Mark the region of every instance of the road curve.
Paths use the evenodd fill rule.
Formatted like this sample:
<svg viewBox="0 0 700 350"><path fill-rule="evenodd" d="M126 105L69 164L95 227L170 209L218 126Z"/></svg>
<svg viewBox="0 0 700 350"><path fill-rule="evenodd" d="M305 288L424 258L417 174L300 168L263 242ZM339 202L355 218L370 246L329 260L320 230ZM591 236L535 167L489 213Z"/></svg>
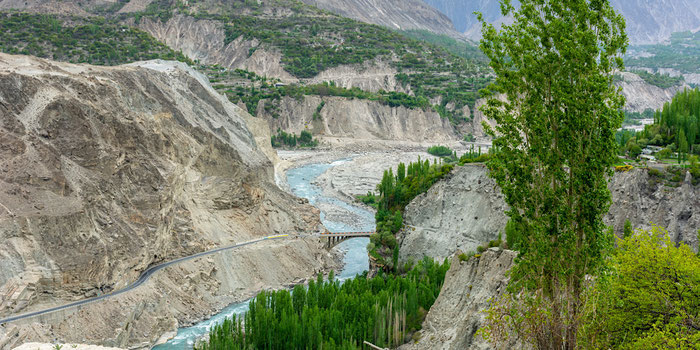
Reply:
<svg viewBox="0 0 700 350"><path fill-rule="evenodd" d="M267 240L276 240L290 237L288 234L279 234L265 237L233 245L218 248L183 257L152 266L142 272L138 279L130 285L111 293L82 300L63 305L0 319L0 325L19 320L31 317L71 308L113 297L134 289L146 282L155 272L172 265L188 260L204 256L253 244ZM322 233L318 234L296 235L291 237L318 237L324 238L331 237L368 237L372 232L345 232L341 233Z"/></svg>
<svg viewBox="0 0 700 350"><path fill-rule="evenodd" d="M82 300L63 305L45 309L0 319L0 325L23 319L66 309L87 304L116 296L134 289L143 284L156 272L167 267L184 261L216 253L253 244L267 240L273 240L286 238L290 235L285 234L269 236L233 245L218 248L183 257L152 266L142 272L138 279L130 285L111 293Z"/></svg>

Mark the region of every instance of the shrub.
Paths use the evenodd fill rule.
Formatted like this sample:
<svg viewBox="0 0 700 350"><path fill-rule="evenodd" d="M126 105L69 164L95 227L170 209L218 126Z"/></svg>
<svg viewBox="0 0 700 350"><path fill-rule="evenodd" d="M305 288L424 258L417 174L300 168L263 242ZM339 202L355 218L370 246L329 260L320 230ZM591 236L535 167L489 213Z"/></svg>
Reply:
<svg viewBox="0 0 700 350"><path fill-rule="evenodd" d="M700 341L700 333L698 326L700 319L700 260L684 242L677 246L669 237L666 231L662 228L654 226L651 231L640 230L631 236L621 240L611 263L609 274L599 277L590 292L585 315L587 320L578 344L598 348L647 349L673 348L678 349L696 349Z"/></svg>
<svg viewBox="0 0 700 350"><path fill-rule="evenodd" d="M444 146L432 146L427 149L428 153L435 156L441 157L445 157L450 156L453 154L453 150L448 147Z"/></svg>

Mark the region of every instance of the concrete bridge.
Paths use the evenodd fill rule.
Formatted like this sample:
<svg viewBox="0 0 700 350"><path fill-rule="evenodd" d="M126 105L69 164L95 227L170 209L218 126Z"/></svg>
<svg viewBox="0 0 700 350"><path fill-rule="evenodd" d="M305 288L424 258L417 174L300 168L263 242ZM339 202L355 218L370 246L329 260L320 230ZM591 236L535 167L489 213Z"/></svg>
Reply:
<svg viewBox="0 0 700 350"><path fill-rule="evenodd" d="M340 232L336 233L328 232L323 232L318 235L323 238L328 240L326 246L327 250L346 240L351 238L364 237L369 237L376 232Z"/></svg>

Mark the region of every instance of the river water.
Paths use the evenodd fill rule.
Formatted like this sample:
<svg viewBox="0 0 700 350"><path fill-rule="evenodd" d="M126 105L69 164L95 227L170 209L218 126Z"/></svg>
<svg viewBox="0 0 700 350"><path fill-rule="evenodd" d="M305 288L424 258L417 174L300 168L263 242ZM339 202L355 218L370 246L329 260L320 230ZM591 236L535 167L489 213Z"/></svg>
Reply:
<svg viewBox="0 0 700 350"><path fill-rule="evenodd" d="M335 198L323 196L321 189L312 183L316 178L332 167L348 161L348 159L342 159L329 164L312 164L292 169L287 172L287 182L291 190L296 196L308 199L309 203L321 209L321 221L330 232L373 231L375 226L374 213ZM153 350L176 350L191 349L196 339L206 334L211 327L234 315L238 315L248 310L249 300L243 302L230 305L217 314L208 319L189 327L178 329L177 335L166 343L154 347ZM369 242L369 238L353 238L340 243L337 248L344 252L344 266L342 271L336 275L340 281L351 278L368 270L369 262L366 247ZM325 212L324 208L332 207L333 211Z"/></svg>

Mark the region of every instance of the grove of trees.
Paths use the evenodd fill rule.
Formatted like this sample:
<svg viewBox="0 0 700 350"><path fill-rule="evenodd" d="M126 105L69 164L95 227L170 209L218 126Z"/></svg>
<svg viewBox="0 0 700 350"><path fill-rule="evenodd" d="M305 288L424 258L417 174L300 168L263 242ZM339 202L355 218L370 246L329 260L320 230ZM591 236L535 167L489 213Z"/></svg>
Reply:
<svg viewBox="0 0 700 350"><path fill-rule="evenodd" d="M240 317L228 320L212 328L208 340L195 347L199 350L267 349L354 349L365 348L362 341L368 341L378 346L394 348L406 342L413 332L420 329L423 319L439 294L449 265L446 261L441 264L427 258L420 262L403 276L382 273L370 279L365 276L361 276L341 282L334 279L332 273L325 282L320 274L316 281L311 280L307 288L298 284L292 291L282 290L260 293L250 304L249 311Z"/></svg>

